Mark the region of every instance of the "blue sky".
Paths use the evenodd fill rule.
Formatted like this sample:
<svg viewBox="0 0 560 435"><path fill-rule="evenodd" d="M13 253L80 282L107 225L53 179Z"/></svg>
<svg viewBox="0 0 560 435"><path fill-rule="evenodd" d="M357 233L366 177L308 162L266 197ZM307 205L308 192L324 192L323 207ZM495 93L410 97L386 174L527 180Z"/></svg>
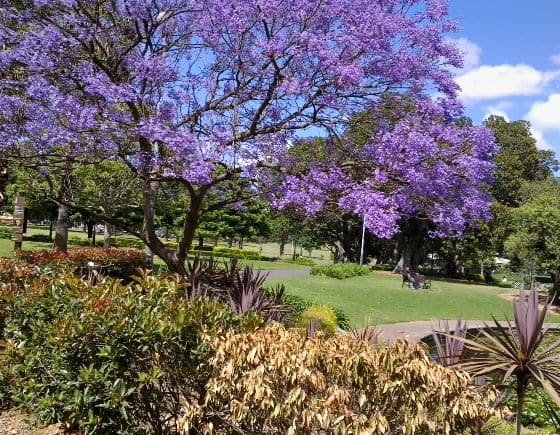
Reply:
<svg viewBox="0 0 560 435"><path fill-rule="evenodd" d="M465 54L465 68L457 73L456 80L463 89L461 94L467 113L476 122L480 122L491 113L500 114L511 120L526 119L530 121L539 147L554 149L560 156L560 0L451 0L451 16L459 21L463 29L452 36Z"/></svg>

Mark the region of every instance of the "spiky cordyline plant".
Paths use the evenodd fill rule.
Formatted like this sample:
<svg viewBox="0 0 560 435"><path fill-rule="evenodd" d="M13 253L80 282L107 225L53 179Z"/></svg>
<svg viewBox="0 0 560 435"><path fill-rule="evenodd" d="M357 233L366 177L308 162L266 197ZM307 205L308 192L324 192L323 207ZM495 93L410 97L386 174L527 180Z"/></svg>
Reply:
<svg viewBox="0 0 560 435"><path fill-rule="evenodd" d="M351 335L357 340L366 342L374 345L378 344L380 338L381 332L372 324L370 319L366 317L364 321L363 327L358 329L354 328L351 329Z"/></svg>
<svg viewBox="0 0 560 435"><path fill-rule="evenodd" d="M475 354L459 366L475 376L497 373L502 375L503 381L512 376L516 379L517 407L517 434L521 434L521 418L527 386L531 382L535 382L541 385L551 398L560 406L560 397L558 393L560 389L560 339L546 346L541 346L548 331L544 326L548 306L539 307L538 294L534 288L528 293L522 289L518 298L514 303L514 324L509 320L505 321L505 326L493 317L493 326L486 325L480 332L485 341L456 337L465 342L465 347Z"/></svg>
<svg viewBox="0 0 560 435"><path fill-rule="evenodd" d="M448 320L443 321L443 329L444 333L433 331L432 335L434 340L439 362L446 367L458 364L461 358L465 344L464 338L466 338L467 332L467 325L465 321L459 319L456 324L455 329L451 330L450 325Z"/></svg>

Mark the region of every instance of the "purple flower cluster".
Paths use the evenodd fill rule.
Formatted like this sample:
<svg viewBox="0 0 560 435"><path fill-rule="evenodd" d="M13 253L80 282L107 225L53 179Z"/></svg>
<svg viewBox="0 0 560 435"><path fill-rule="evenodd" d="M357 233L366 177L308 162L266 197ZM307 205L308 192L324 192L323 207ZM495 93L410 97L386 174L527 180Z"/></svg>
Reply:
<svg viewBox="0 0 560 435"><path fill-rule="evenodd" d="M364 216L368 227L378 236L391 237L403 215L421 214L437 223L443 232L460 232L464 227L487 217L489 199L485 188L490 179L493 143L487 131L476 127L458 127L455 122L462 113L449 66L461 66L459 50L444 36L458 25L447 19L447 0L205 0L135 0L104 2L89 0L37 1L4 7L0 19L0 68L0 145L7 151L16 147L40 156L62 151L73 158L90 156L126 159L143 178L151 176L198 185L212 184L217 169L242 164L245 173L256 177L259 159L287 162L287 137L313 126L339 132L350 115L377 105L382 95L408 95L416 109L384 127L383 113L379 110L379 130L372 132L371 141L352 157L370 175L357 177L336 158L321 162L303 177L286 176L276 195L279 208L293 202L313 215L334 195L341 208ZM436 93L446 96L437 102L427 97ZM260 177L277 182L278 177Z"/></svg>

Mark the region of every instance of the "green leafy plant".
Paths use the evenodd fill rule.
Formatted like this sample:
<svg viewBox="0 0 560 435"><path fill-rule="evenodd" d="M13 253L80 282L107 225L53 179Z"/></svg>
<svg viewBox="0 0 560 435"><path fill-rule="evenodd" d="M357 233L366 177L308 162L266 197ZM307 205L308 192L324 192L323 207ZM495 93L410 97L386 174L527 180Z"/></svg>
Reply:
<svg viewBox="0 0 560 435"><path fill-rule="evenodd" d="M336 333L337 323L337 319L336 314L332 308L326 305L314 305L303 312L299 320L301 327L308 328L312 324L316 323L319 329L323 331L327 335L331 336Z"/></svg>
<svg viewBox="0 0 560 435"><path fill-rule="evenodd" d="M556 433L560 433L560 410L558 406L543 398L542 404L545 409L548 416L548 423L554 428Z"/></svg>
<svg viewBox="0 0 560 435"><path fill-rule="evenodd" d="M548 305L540 310L537 290L533 288L528 292L521 290L518 299L514 301L514 323L508 320L505 327L493 317L493 326L486 325L480 332L484 340L464 339L456 338L465 342L465 347L475 354L462 363L460 367L477 376L493 373L501 374L503 380L513 377L516 383L517 407L517 435L521 433L524 402L529 383L534 382L543 387L546 392L556 404L560 404L560 398L557 392L560 388L560 339L541 347L548 330L543 327L547 312Z"/></svg>
<svg viewBox="0 0 560 435"><path fill-rule="evenodd" d="M214 247L212 251L213 255L217 256L242 259L249 260L260 260L261 256L258 252L254 251L234 248L218 247Z"/></svg>
<svg viewBox="0 0 560 435"><path fill-rule="evenodd" d="M291 309L293 320L297 322L299 318L306 310L314 305L313 303L301 297L295 295L289 294L285 294L284 299L285 303L289 305ZM344 330L350 330L351 328L350 320L343 310L339 309L340 308L330 306L336 314L338 327Z"/></svg>
<svg viewBox="0 0 560 435"><path fill-rule="evenodd" d="M324 266L316 266L311 269L311 275L319 275L339 279L344 279L368 274L370 271L369 267L360 265L353 263L339 263L334 265Z"/></svg>
<svg viewBox="0 0 560 435"><path fill-rule="evenodd" d="M8 347L0 378L8 380L5 387L10 391L1 392L46 423L61 421L88 434L97 433L125 434L132 433L165 433L179 414L183 398L196 399L204 391L208 376L206 365L209 358L203 335L241 326L240 318L217 300L197 298L188 303L184 297L183 283L175 277L140 276L132 283L124 285L118 281L106 280L93 287L71 274L64 274L41 285L21 290L8 302L5 332ZM256 319L252 317L246 324L257 325Z"/></svg>

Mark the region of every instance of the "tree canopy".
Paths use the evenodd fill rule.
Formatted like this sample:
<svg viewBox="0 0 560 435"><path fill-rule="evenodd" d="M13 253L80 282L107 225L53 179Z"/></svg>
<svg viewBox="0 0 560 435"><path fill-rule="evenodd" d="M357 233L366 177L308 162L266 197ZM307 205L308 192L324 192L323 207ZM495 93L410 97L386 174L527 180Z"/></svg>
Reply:
<svg viewBox="0 0 560 435"><path fill-rule="evenodd" d="M220 184L239 176L274 188L274 205L282 209L290 203L312 217L334 195L341 210L362 216L371 232L385 238L395 234L402 216L421 213L436 224L435 234L457 233L489 216L489 185L495 143L487 129L455 122L463 116L450 68L461 66L461 54L446 35L458 26L447 18L448 2L440 0L343 0L334 2L235 0L162 0L125 1L91 0L12 2L2 9L0 20L0 68L0 140L4 157L32 163L37 171L48 171L44 159L58 158L78 165L106 160L121 160L142 185L142 229L125 228L140 238L175 271L184 274L184 263L202 214L206 196ZM337 139L354 115L365 110L375 113L376 123L366 142L343 160L340 152L315 165L304 175L294 174L288 150L296 135L313 126ZM156 203L162 184L181 184L189 196L177 250L167 249L157 236ZM396 110L386 117L384 95L392 95L395 102L406 101L406 110ZM54 200L79 210L85 206L64 194Z"/></svg>

